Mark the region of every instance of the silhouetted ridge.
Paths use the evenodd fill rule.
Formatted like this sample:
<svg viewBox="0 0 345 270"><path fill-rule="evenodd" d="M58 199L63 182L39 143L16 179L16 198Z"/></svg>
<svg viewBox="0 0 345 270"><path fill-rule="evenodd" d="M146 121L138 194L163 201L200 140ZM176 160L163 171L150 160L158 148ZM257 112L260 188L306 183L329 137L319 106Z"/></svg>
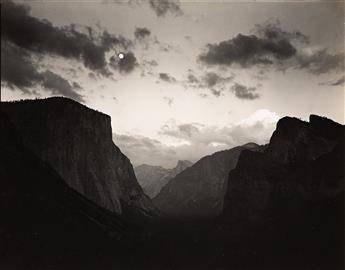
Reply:
<svg viewBox="0 0 345 270"><path fill-rule="evenodd" d="M295 201L304 197L309 200L311 195L320 199L330 194L342 191L343 185L342 179L345 167L344 158L344 126L322 117L311 115L309 124L296 118L285 117L278 121L277 126L266 149L263 153L254 152L246 150L241 153L236 168L230 172L228 189L226 197L225 211L229 217L236 218L237 213L243 217L252 218L260 214L259 209L265 209L271 204L272 196L276 198L280 196L295 197ZM328 181L334 181L338 184L331 189L325 189ZM327 173L331 174L334 179L327 179ZM333 174L328 168L334 168ZM319 172L322 167L324 172ZM336 178L334 173L338 173ZM315 174L316 170L320 173ZM339 153L343 153L342 157Z"/></svg>

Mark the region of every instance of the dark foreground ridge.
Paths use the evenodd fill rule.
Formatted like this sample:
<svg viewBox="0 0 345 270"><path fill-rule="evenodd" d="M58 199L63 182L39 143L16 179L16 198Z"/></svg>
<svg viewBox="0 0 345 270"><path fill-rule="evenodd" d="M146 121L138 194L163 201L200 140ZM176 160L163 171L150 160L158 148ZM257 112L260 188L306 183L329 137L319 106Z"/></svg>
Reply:
<svg viewBox="0 0 345 270"><path fill-rule="evenodd" d="M128 171L128 159L114 150L114 145L104 141L98 136L111 137L108 117L69 100L52 98L46 100L11 103L1 103L0 116L0 205L2 216L0 223L0 269L7 269L152 269L298 269L339 270L344 268L344 127L330 120L313 115L307 123L294 118L284 118L280 120L269 144L261 151L242 150L239 155L237 165L230 171L224 204L224 211L220 216L201 220L173 220L153 217L147 222L145 211L134 219L111 209L102 207L86 194L71 186L72 176L68 172L79 169L74 164L89 164L81 169L92 168L92 174L101 175L114 162L118 163L117 171ZM110 146L111 153L96 166L87 150L100 154L95 146L100 146L103 152ZM120 199L122 212L132 213L142 204L133 202L135 207L130 207ZM98 177L89 178L77 176L78 181L100 181ZM124 178L128 182L131 189L134 179ZM137 200L135 195L126 193L132 200ZM61 147L65 154L56 154ZM60 107L61 101L69 108ZM61 164L64 173L55 164ZM73 151L83 151L80 156ZM219 173L215 167L214 174Z"/></svg>

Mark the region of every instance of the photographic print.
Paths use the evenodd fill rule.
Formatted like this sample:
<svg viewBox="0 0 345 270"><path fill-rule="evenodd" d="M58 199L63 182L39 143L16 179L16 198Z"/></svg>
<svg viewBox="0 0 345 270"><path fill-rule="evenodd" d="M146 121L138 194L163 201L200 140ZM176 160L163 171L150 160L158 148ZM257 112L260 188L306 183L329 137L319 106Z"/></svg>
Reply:
<svg viewBox="0 0 345 270"><path fill-rule="evenodd" d="M344 92L344 1L224 0L1 0L1 81L0 104L0 269L7 270L259 270L344 270L345 97Z"/></svg>

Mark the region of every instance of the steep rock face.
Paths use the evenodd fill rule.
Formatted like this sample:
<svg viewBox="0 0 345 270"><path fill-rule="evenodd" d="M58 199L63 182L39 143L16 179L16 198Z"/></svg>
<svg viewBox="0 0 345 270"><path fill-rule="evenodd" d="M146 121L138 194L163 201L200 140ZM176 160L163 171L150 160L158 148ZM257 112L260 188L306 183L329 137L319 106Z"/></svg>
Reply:
<svg viewBox="0 0 345 270"><path fill-rule="evenodd" d="M19 132L25 146L41 159L49 164L65 180L68 185L100 206L117 213L122 213L122 205L131 206L148 212L153 210L150 200L143 192L136 180L132 166L129 160L112 141L112 135L110 117L104 114L90 109L74 101L64 98L51 98L44 100L32 100L9 103L2 103L2 109Z"/></svg>
<svg viewBox="0 0 345 270"><path fill-rule="evenodd" d="M189 161L185 160L179 160L176 166L171 169L167 169L160 166L151 166L145 164L138 166L134 169L139 183L142 187L144 191L150 198L154 198L169 181L178 174L193 164Z"/></svg>
<svg viewBox="0 0 345 270"><path fill-rule="evenodd" d="M317 205L331 205L344 190L344 173L345 163L344 144L345 134L344 126L322 117L311 115L309 123L293 118L286 117L280 120L267 148L264 152L242 151L236 168L230 172L227 192L225 197L224 216L231 221L245 220L251 222L259 220L266 220L274 223L274 219L294 220L301 219Z"/></svg>
<svg viewBox="0 0 345 270"><path fill-rule="evenodd" d="M223 199L227 186L227 180L229 171L235 167L240 153L245 149L251 149L254 151L260 151L264 148L252 143L245 145L233 148L229 150L221 151L201 159L192 166L188 168L169 181L169 182L153 200L154 204L163 212L170 216L185 217L202 217L215 216L221 213L223 205Z"/></svg>
<svg viewBox="0 0 345 270"><path fill-rule="evenodd" d="M0 197L0 209L1 213L0 228L1 250L0 269L48 269L63 258L65 262L70 260L68 253L75 255L75 249L80 253L89 251L90 247L97 248L102 247L108 238L116 241L125 235L126 225L118 215L98 206L68 186L56 171L48 164L40 159L31 151L24 146L20 135L10 122L7 116L3 114L0 107L0 184L1 188ZM55 267L60 270L65 267Z"/></svg>

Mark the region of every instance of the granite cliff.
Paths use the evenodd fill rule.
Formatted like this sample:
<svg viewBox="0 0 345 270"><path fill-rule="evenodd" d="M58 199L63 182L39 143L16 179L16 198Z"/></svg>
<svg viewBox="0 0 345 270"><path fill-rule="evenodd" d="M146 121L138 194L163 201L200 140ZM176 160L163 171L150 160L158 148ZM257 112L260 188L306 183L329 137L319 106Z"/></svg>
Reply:
<svg viewBox="0 0 345 270"><path fill-rule="evenodd" d="M246 220L251 222L263 219L267 220L284 216L286 220L291 213L290 220L294 220L309 211L308 209L320 203L330 203L344 192L344 178L345 158L344 153L345 127L326 118L311 115L308 123L295 118L285 117L279 121L267 147L264 152L243 151L240 156L236 168L230 172L225 202L224 215L231 220Z"/></svg>
<svg viewBox="0 0 345 270"><path fill-rule="evenodd" d="M143 192L137 181L131 164L129 160L112 141L112 130L109 116L91 109L67 98L54 97L43 100L28 100L17 102L6 102L1 104L2 111L5 113L20 135L24 145L38 157L52 167L69 186L98 205L120 215L124 209L133 208L145 214L151 213L154 209L149 198Z"/></svg>

